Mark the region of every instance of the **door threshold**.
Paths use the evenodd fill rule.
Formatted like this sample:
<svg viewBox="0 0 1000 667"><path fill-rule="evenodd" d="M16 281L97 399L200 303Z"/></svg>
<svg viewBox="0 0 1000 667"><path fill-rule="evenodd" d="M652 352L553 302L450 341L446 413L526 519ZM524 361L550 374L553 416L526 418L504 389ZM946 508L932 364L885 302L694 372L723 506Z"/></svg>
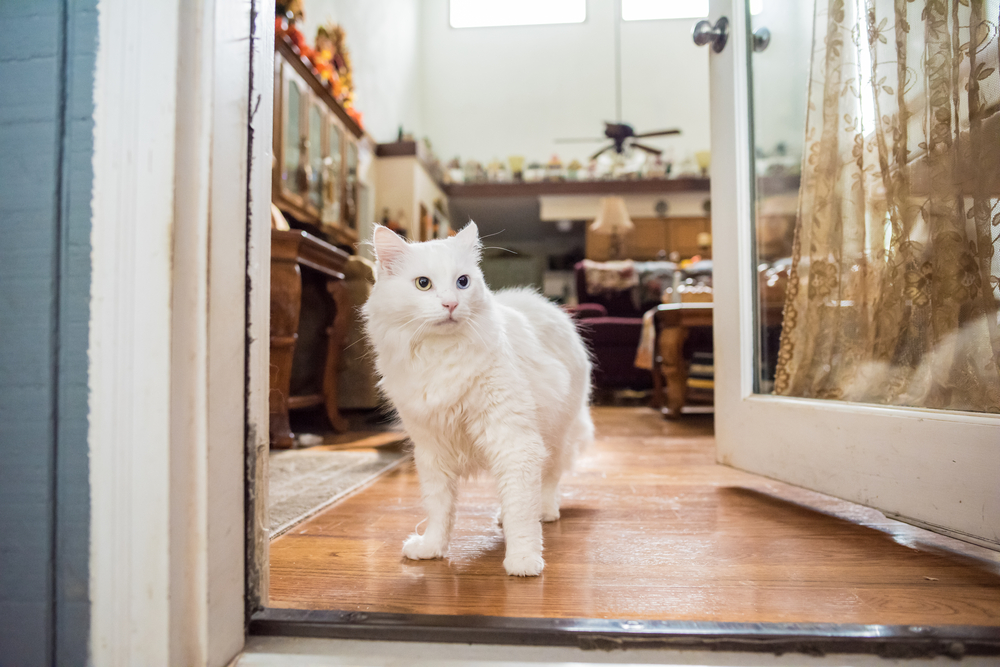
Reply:
<svg viewBox="0 0 1000 667"><path fill-rule="evenodd" d="M266 608L252 615L249 626L250 635L358 640L567 647L605 651L643 649L658 649L782 654L795 653L816 656L831 654L870 654L885 658L911 658L1000 656L1000 626L925 626L804 623L735 623L696 621L516 618L488 616L408 614L373 612Z"/></svg>

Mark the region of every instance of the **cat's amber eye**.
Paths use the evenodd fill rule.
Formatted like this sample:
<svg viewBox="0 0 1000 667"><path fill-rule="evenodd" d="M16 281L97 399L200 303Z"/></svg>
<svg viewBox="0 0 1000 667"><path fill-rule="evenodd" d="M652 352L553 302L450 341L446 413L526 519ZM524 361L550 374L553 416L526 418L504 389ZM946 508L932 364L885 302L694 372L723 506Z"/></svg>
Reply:
<svg viewBox="0 0 1000 667"><path fill-rule="evenodd" d="M415 283L416 287L422 291L429 290L432 285L431 281L429 278L421 276L421 277L416 278Z"/></svg>
<svg viewBox="0 0 1000 667"><path fill-rule="evenodd" d="M471 283L470 279L468 275L461 275L457 280L457 287L460 289L467 289Z"/></svg>

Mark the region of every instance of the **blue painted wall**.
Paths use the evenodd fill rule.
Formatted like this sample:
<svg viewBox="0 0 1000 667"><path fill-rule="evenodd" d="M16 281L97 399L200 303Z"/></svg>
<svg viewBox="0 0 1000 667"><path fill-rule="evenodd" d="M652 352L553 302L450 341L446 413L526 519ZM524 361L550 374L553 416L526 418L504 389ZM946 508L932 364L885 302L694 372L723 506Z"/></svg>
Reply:
<svg viewBox="0 0 1000 667"><path fill-rule="evenodd" d="M89 536L89 500L87 434L87 357L90 275L90 236L92 173L93 87L97 40L96 0L4 0L0 2L0 268L0 620L0 665L85 664L89 631L88 566Z"/></svg>

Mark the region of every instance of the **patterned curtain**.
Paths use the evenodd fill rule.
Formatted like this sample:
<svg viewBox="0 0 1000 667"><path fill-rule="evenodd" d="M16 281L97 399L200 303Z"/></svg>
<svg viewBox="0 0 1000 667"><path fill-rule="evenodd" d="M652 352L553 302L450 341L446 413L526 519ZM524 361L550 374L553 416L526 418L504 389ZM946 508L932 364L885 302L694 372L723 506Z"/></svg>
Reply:
<svg viewBox="0 0 1000 667"><path fill-rule="evenodd" d="M816 0L813 55L799 209L775 385L776 394L870 403L1000 413L1000 106L1000 62L997 31L1000 15L997 0Z"/></svg>

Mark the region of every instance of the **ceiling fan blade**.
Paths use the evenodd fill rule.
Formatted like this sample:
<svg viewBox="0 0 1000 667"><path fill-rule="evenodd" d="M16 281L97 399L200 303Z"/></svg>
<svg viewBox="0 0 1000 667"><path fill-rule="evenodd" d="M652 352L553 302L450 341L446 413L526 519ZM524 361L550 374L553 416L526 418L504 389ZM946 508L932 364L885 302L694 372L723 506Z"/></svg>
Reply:
<svg viewBox="0 0 1000 667"><path fill-rule="evenodd" d="M589 159L593 160L597 158L602 154L608 150L614 147L613 143L604 147L591 156Z"/></svg>
<svg viewBox="0 0 1000 667"><path fill-rule="evenodd" d="M662 154L663 151L658 149L647 146L634 141L631 142L631 146L647 152L658 156Z"/></svg>
<svg viewBox="0 0 1000 667"><path fill-rule="evenodd" d="M604 136L600 138L565 138L555 139L555 143L571 143L594 142L599 142L607 140Z"/></svg>
<svg viewBox="0 0 1000 667"><path fill-rule="evenodd" d="M670 129L639 134L633 135L637 138L643 138L661 136L676 135L682 132L678 129Z"/></svg>

